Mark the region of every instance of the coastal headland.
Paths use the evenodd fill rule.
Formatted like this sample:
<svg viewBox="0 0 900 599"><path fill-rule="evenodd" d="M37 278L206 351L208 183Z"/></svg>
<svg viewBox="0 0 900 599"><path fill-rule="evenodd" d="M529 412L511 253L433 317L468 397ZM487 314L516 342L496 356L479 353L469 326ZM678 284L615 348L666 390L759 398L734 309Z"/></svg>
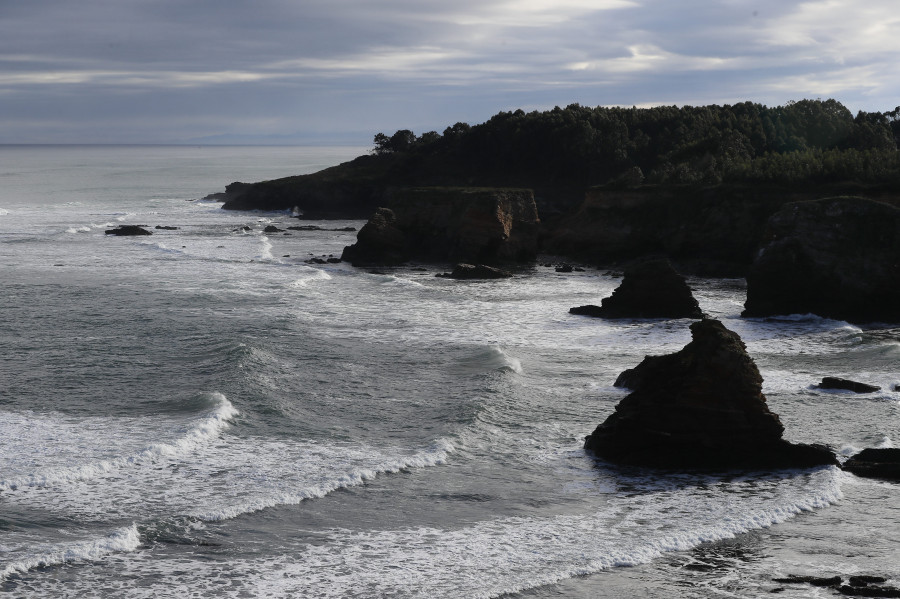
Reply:
<svg viewBox="0 0 900 599"><path fill-rule="evenodd" d="M649 256L667 258L682 274L718 277L749 277L747 315L775 315L787 305L770 298L802 296L789 287L799 279L786 275L789 261L817 266L803 275L818 282L815 295L837 282L850 292L824 308L813 302L791 302L790 311L820 313L860 321L897 318L888 307L866 314L871 298L897 280L900 261L897 226L900 202L900 107L888 112L853 114L837 100L803 100L773 107L747 102L724 106L633 108L584 107L577 104L542 112L501 112L479 126L462 123L419 135L407 130L375 135L373 152L316 173L254 183L234 182L216 196L227 210L288 210L305 219L373 217L345 258L365 266L411 261L531 262L539 252L595 266L620 268ZM491 217L472 217L474 197L509 198L511 193L534 196L525 209L515 208L517 225L510 230L509 202ZM839 276L829 271L832 259L856 241L867 238L865 258L842 260ZM804 240L829 240L830 250L783 251L802 246ZM851 218L853 235L836 236L832 231ZM832 209L811 207L816 201L844 207L836 217ZM799 210L804 218L786 218ZM481 245L468 243L482 235Z"/></svg>

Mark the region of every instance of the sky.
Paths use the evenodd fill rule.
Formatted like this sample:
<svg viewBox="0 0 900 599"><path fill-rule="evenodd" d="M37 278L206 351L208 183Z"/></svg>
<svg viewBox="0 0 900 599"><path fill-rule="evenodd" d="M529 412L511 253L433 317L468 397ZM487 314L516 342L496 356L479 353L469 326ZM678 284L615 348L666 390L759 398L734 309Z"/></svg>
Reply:
<svg viewBox="0 0 900 599"><path fill-rule="evenodd" d="M900 11L894 0L429 0L0 0L0 143L248 143L370 145L375 133L411 129L418 134L462 122L477 124L504 110L544 110L576 103L588 106L635 106L729 104L748 100L772 106L806 98L835 98L853 111L890 111L900 103Z"/></svg>

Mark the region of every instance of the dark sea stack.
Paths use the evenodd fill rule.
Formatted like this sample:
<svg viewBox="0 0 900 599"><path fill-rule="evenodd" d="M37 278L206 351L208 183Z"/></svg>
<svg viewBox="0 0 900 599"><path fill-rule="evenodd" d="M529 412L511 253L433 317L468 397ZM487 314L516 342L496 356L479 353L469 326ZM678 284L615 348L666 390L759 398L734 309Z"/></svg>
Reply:
<svg viewBox="0 0 900 599"><path fill-rule="evenodd" d="M380 208L358 234L356 244L345 248L343 259L357 265L385 265L398 264L409 260L465 262L491 265L501 263L533 260L537 252L539 221L533 195L531 190L488 188L418 188L393 191L389 208Z"/></svg>
<svg viewBox="0 0 900 599"><path fill-rule="evenodd" d="M900 481L900 448L868 448L853 456L844 463L843 469L861 477L876 478L894 481Z"/></svg>
<svg viewBox="0 0 900 599"><path fill-rule="evenodd" d="M628 387L633 391L618 404L614 413L585 439L585 447L598 457L614 463L663 468L707 469L712 468L788 468L838 464L833 452L822 446L793 444L782 439L783 427L778 416L769 410L762 389L762 378L740 337L716 320L706 319L691 324L692 341L677 353L661 356L649 356L636 367L622 373L615 384Z"/></svg>
<svg viewBox="0 0 900 599"><path fill-rule="evenodd" d="M510 272L489 266L480 264L476 265L461 263L456 265L451 273L445 273L436 275L440 277L461 280L498 279L509 278L513 276Z"/></svg>
<svg viewBox="0 0 900 599"><path fill-rule="evenodd" d="M114 229L105 230L105 235L129 236L152 235L152 232L145 229L141 226L137 225L122 225Z"/></svg>
<svg viewBox="0 0 900 599"><path fill-rule="evenodd" d="M582 306L574 307L569 310L571 314L588 316L595 317L603 317L603 311L600 306L592 305L584 305Z"/></svg>
<svg viewBox="0 0 900 599"><path fill-rule="evenodd" d="M743 315L749 317L813 313L823 317L859 322L900 322L900 208L863 198L841 197L787 204L769 219L759 253L747 277L747 298Z"/></svg>
<svg viewBox="0 0 900 599"><path fill-rule="evenodd" d="M857 393L870 393L880 391L881 387L836 377L824 377L821 382L816 386L820 389L833 390L845 390Z"/></svg>
<svg viewBox="0 0 900 599"><path fill-rule="evenodd" d="M378 208L358 233L356 243L344 248L341 258L355 266L400 265L409 259L408 241L403 231L398 228L396 214L389 208Z"/></svg>
<svg viewBox="0 0 900 599"><path fill-rule="evenodd" d="M651 259L638 262L626 269L622 283L611 296L603 299L599 308L595 306L584 306L571 309L569 313L609 318L702 318L702 312L698 304L684 278L676 272L667 259Z"/></svg>

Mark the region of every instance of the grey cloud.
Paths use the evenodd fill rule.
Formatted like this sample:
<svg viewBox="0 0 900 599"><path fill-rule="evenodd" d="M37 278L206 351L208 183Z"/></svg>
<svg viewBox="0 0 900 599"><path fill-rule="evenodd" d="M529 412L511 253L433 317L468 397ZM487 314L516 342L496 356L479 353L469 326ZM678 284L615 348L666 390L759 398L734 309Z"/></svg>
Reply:
<svg viewBox="0 0 900 599"><path fill-rule="evenodd" d="M374 131L396 128L438 129L460 120L478 122L503 109L582 104L717 103L751 100L772 103L830 92L853 108L890 109L897 89L893 47L879 50L876 44L815 44L816 39L827 40L833 19L835 40L853 37L835 6L815 12L824 2L725 0L636 0L630 3L606 0L608 10L593 10L605 0L530 1L462 0L453 3L430 0L212 0L135 2L118 0L37 0L33 2L0 1L0 142L54 141L161 141L228 134L281 135L292 132L357 136L366 144ZM785 31L810 29L812 42L784 40ZM892 10L887 0L871 0L868 17Z"/></svg>

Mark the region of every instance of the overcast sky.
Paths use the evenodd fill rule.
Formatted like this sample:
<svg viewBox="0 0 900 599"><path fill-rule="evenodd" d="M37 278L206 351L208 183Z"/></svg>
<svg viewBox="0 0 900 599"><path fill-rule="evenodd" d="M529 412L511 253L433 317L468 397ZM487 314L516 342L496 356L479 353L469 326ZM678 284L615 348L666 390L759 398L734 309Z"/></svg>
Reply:
<svg viewBox="0 0 900 599"><path fill-rule="evenodd" d="M748 100L774 105L805 98L836 98L852 110L889 110L900 104L900 9L894 0L389 0L0 0L0 143L58 143L281 142L370 144L375 132L442 130L458 121L478 124L501 110L535 110L577 103L589 105L725 104Z"/></svg>

